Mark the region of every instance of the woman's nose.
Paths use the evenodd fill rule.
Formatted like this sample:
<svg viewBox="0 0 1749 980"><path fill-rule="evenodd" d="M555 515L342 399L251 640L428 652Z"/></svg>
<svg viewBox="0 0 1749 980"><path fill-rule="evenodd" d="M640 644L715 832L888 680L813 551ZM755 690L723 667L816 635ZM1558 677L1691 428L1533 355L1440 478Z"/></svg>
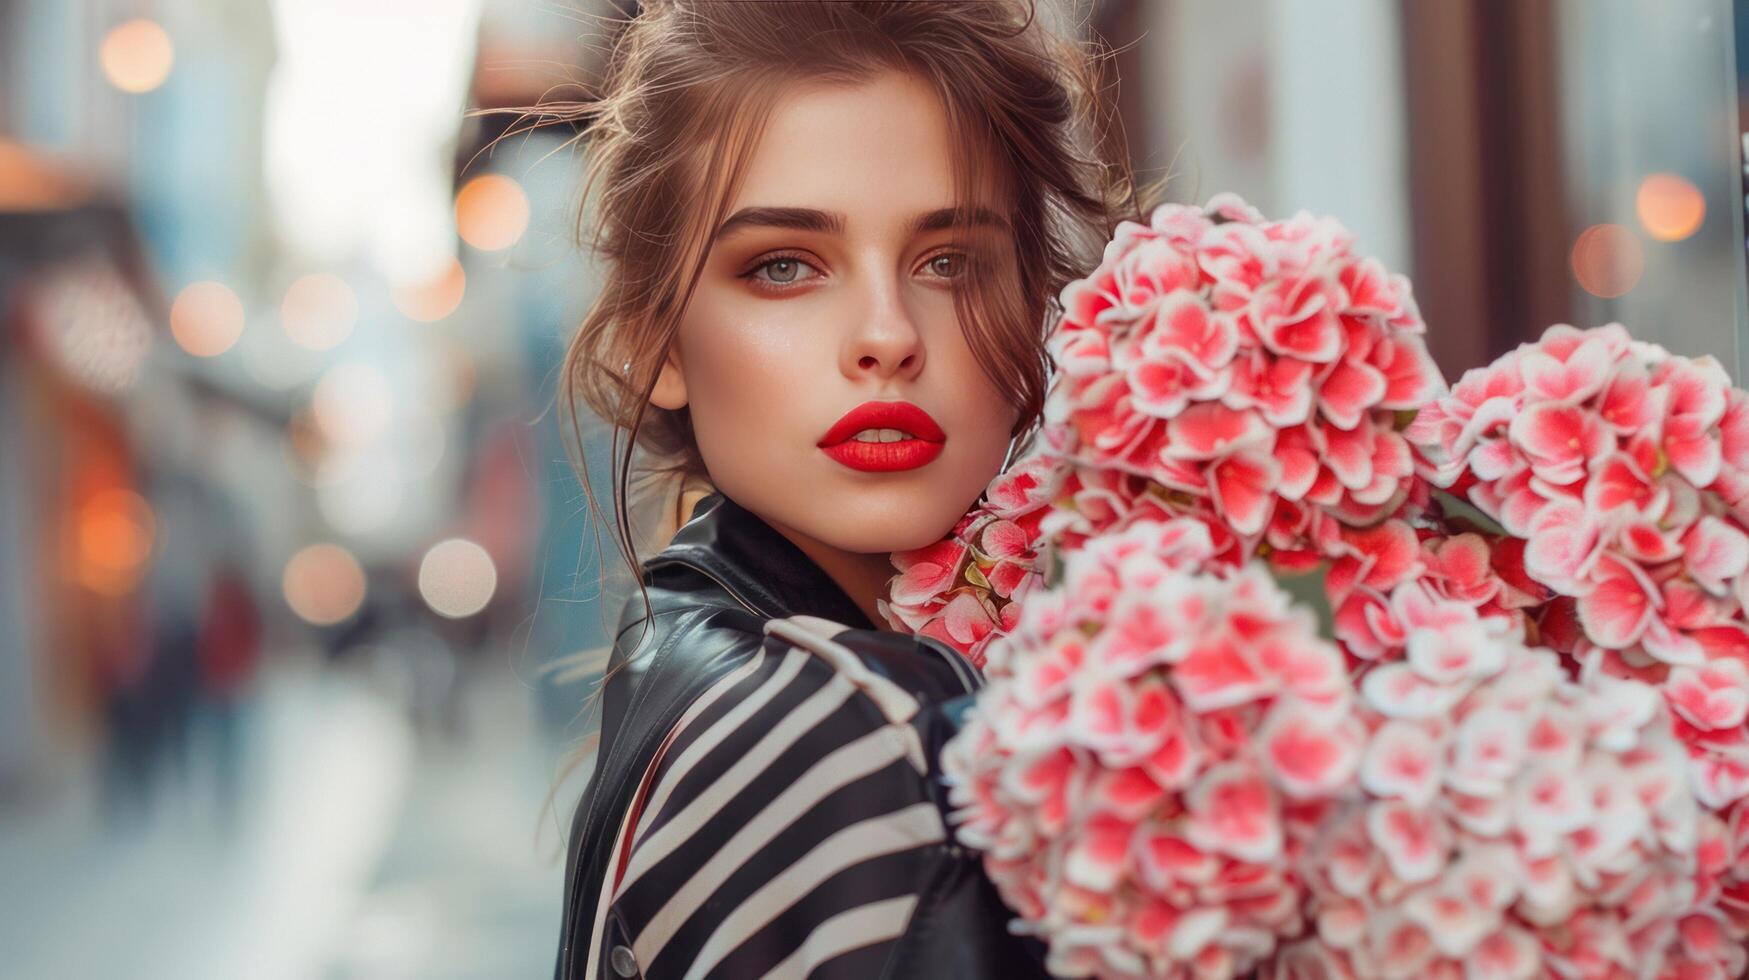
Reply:
<svg viewBox="0 0 1749 980"><path fill-rule="evenodd" d="M922 369L925 358L923 335L896 282L889 279L874 283L866 293L862 308L856 315L856 325L846 349L847 375L853 378L868 375L883 379L891 377L913 378Z"/></svg>

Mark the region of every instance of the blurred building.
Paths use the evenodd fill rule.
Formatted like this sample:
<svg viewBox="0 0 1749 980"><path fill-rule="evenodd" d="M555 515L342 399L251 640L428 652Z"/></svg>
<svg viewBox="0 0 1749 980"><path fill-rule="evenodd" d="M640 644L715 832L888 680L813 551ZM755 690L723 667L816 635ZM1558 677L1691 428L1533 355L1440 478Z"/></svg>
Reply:
<svg viewBox="0 0 1749 980"><path fill-rule="evenodd" d="M1452 379L1560 321L1587 326L1620 319L1638 336L1690 355L1713 354L1740 378L1749 304L1745 297L1739 41L1744 5L1726 0L1467 0L1455 3L1372 0L1309 4L1280 0L1212 5L1191 0L1102 0L1093 17L1095 29L1118 45L1121 114L1139 167L1174 173L1173 199L1202 201L1218 190L1238 191L1269 214L1306 210L1336 215L1357 233L1361 247L1413 278L1435 356Z"/></svg>

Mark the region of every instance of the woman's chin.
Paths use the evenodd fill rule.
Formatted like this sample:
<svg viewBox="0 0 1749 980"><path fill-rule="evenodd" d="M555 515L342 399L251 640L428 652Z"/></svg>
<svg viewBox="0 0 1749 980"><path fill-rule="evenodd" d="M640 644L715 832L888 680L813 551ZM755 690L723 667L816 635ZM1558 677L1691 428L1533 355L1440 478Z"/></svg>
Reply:
<svg viewBox="0 0 1749 980"><path fill-rule="evenodd" d="M967 510L942 507L940 501L932 501L928 506L913 506L896 513L872 512L860 520L848 517L839 523L829 542L844 551L871 554L912 550L932 545L946 538Z"/></svg>

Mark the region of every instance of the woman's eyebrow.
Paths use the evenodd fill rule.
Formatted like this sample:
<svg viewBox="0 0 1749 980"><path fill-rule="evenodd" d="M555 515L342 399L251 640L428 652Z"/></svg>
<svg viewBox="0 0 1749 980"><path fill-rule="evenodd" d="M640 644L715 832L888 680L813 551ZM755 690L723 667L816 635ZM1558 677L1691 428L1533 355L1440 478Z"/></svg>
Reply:
<svg viewBox="0 0 1749 980"><path fill-rule="evenodd" d="M841 234L847 221L843 213L807 208L758 206L741 209L724 221L713 235L713 242L744 228L766 227L836 234ZM909 230L913 234L946 229L961 223L973 226L985 226L1000 231L1008 231L1009 223L994 211L981 206L967 209L943 208L921 214L914 219Z"/></svg>

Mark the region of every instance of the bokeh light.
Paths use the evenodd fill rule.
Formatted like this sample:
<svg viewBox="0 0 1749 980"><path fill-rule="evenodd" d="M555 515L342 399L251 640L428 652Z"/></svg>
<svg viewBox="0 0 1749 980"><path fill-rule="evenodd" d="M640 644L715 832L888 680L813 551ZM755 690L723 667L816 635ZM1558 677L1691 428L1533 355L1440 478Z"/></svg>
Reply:
<svg viewBox="0 0 1749 980"><path fill-rule="evenodd" d="M397 285L392 291L393 304L407 317L418 322L430 323L444 319L460 306L466 287L466 274L459 261L451 260L440 274L427 281Z"/></svg>
<svg viewBox="0 0 1749 980"><path fill-rule="evenodd" d="M343 342L352 332L359 313L357 297L351 286L338 276L327 273L316 273L301 277L288 287L281 306L282 323L288 336L296 343L309 350L322 351L331 349Z"/></svg>
<svg viewBox="0 0 1749 980"><path fill-rule="evenodd" d="M463 618L477 613L489 603L496 589L497 573L491 557L482 546L464 538L452 538L440 542L429 549L422 560L418 571L418 588L423 599L437 614L450 618Z"/></svg>
<svg viewBox="0 0 1749 980"><path fill-rule="evenodd" d="M299 617L314 625L323 626L339 623L354 614L362 603L366 592L366 576L357 559L343 547L329 543L318 543L302 548L287 561L282 578L283 594L288 604Z"/></svg>
<svg viewBox="0 0 1749 980"><path fill-rule="evenodd" d="M355 446L368 443L378 438L388 427L394 412L394 398L389 382L380 370L364 362L347 362L335 366L323 374L312 395L311 412L323 434L334 443Z"/></svg>
<svg viewBox="0 0 1749 980"><path fill-rule="evenodd" d="M35 212L75 208L86 202L93 193L89 181L66 163L16 141L0 138L0 211Z"/></svg>
<svg viewBox="0 0 1749 980"><path fill-rule="evenodd" d="M155 518L150 505L133 490L112 487L95 492L78 510L76 521L76 574L81 583L97 592L113 595L125 594L136 587L147 566L155 538Z"/></svg>
<svg viewBox="0 0 1749 980"><path fill-rule="evenodd" d="M134 19L119 24L108 32L101 43L99 58L105 76L117 89L136 94L148 92L160 87L168 77L174 62L174 50L170 37L160 25L148 19Z"/></svg>
<svg viewBox="0 0 1749 980"><path fill-rule="evenodd" d="M1588 228L1577 237L1571 256L1572 269L1579 284L1588 292L1601 298L1615 298L1630 292L1640 280L1644 270L1644 253L1642 245L1631 230L1616 224L1598 224Z"/></svg>
<svg viewBox="0 0 1749 980"><path fill-rule="evenodd" d="M515 244L527 230L530 214L528 197L519 183L511 177L500 174L487 174L471 179L456 196L455 211L457 230L462 239L475 248L486 251L502 250Z"/></svg>
<svg viewBox="0 0 1749 980"><path fill-rule="evenodd" d="M114 394L133 387L155 339L153 325L134 287L106 254L95 252L56 267L37 283L38 297L36 327L45 350L69 377L91 389Z"/></svg>
<svg viewBox="0 0 1749 980"><path fill-rule="evenodd" d="M1679 241L1693 235L1702 225L1706 210L1704 196L1694 184L1682 176L1671 173L1655 173L1647 176L1641 183L1636 194L1636 211L1643 228L1655 239L1662 241Z"/></svg>
<svg viewBox="0 0 1749 980"><path fill-rule="evenodd" d="M178 344L192 356L214 357L230 349L241 335L244 327L245 313L241 300L231 289L219 282L207 280L189 284L176 296L170 312L171 332Z"/></svg>

